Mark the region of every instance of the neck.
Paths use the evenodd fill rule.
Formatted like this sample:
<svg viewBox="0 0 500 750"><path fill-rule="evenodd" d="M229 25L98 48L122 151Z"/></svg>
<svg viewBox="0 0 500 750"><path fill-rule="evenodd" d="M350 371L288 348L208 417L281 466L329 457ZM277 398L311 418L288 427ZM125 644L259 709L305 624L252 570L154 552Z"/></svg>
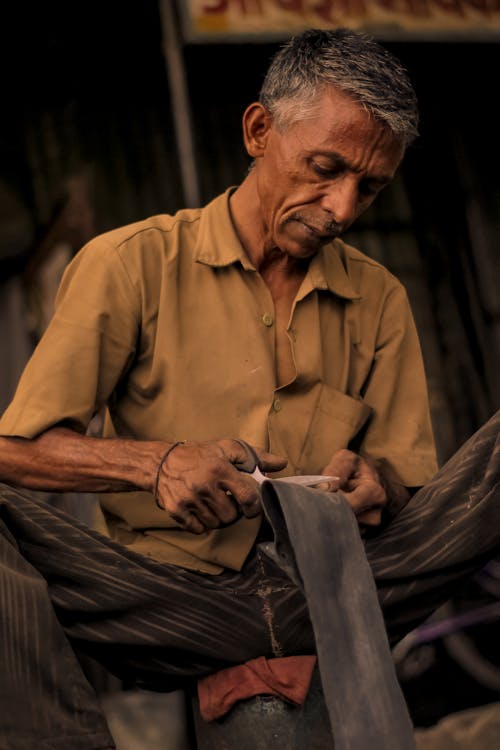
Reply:
<svg viewBox="0 0 500 750"><path fill-rule="evenodd" d="M255 176L253 169L243 182L232 195L230 199L230 209L233 222L240 241L253 266L265 277L270 273L285 276L291 276L304 275L311 259L299 259L291 257L282 251L270 241L269 233L263 219L258 198Z"/></svg>
<svg viewBox="0 0 500 750"><path fill-rule="evenodd" d="M299 259L291 257L276 247L273 247L260 252L254 257L249 256L255 268L266 281L279 278L290 279L304 278L312 258Z"/></svg>

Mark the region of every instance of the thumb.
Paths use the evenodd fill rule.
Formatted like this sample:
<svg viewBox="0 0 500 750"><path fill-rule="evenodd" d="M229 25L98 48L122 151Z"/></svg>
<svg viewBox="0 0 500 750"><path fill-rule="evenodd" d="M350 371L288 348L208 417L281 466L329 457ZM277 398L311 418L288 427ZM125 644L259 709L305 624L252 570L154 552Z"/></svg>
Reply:
<svg viewBox="0 0 500 750"><path fill-rule="evenodd" d="M324 492L335 492L339 490L341 486L341 481L339 477L332 475L328 475L330 476L325 476L325 480L319 482L313 486L313 488ZM322 472L323 474L326 472Z"/></svg>
<svg viewBox="0 0 500 750"><path fill-rule="evenodd" d="M271 472L279 471L285 468L288 462L285 457L265 451L261 449L255 449L258 457L261 470Z"/></svg>
<svg viewBox="0 0 500 750"><path fill-rule="evenodd" d="M249 458L256 459L261 470L273 472L283 469L288 463L287 459L282 456L271 453L261 448L258 448L240 439L225 439L217 442L223 450L227 459L237 466Z"/></svg>

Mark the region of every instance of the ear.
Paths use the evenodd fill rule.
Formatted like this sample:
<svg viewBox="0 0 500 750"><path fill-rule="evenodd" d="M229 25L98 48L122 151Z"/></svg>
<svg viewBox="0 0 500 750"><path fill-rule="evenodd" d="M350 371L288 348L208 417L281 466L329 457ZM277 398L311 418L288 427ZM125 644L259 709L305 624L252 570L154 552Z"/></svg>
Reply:
<svg viewBox="0 0 500 750"><path fill-rule="evenodd" d="M253 102L244 112L242 121L243 127L243 134L245 146L248 153L253 159L262 155L265 149L269 132L271 128L272 121L271 116L267 109L260 102Z"/></svg>

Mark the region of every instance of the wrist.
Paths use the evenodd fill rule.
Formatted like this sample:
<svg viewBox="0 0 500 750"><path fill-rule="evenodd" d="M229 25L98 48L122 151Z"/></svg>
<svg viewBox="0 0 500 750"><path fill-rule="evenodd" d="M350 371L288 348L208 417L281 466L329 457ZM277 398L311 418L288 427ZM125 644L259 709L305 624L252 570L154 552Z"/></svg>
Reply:
<svg viewBox="0 0 500 750"><path fill-rule="evenodd" d="M180 445L187 443L183 440L179 440L172 443L164 452L159 459L155 474L153 486L153 495L158 506L159 504L158 497L158 493L162 469L171 453Z"/></svg>

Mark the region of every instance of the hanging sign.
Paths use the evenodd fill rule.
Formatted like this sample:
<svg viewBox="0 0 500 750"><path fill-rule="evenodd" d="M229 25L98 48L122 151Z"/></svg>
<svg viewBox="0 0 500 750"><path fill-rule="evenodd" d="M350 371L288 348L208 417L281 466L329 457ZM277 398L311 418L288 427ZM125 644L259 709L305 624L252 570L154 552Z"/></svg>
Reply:
<svg viewBox="0 0 500 750"><path fill-rule="evenodd" d="M477 39L498 39L500 35L500 0L179 0L185 41L223 41L281 39L306 28L329 28L343 26L366 31L377 37L386 39L411 38L433 39L458 38L465 41Z"/></svg>

